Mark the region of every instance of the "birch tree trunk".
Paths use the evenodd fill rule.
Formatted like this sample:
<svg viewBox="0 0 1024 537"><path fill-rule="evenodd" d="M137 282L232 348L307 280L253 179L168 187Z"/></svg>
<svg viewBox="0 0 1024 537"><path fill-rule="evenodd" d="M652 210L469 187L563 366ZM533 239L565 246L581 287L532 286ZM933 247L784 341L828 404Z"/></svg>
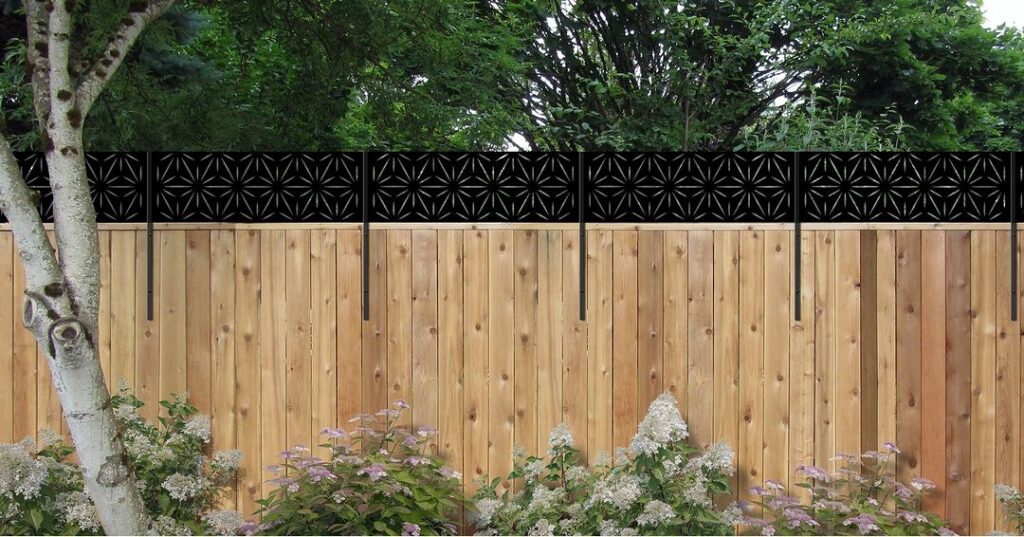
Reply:
<svg viewBox="0 0 1024 537"><path fill-rule="evenodd" d="M82 126L89 109L147 24L159 17L175 0L132 1L100 58L78 60L70 42L74 1L24 0L28 30L27 62L34 103L53 196L54 231L59 259L49 240L37 208L37 195L27 186L0 120L0 207L9 222L25 274L23 321L44 352L80 462L87 490L96 506L103 528L108 535L135 535L147 533L151 521L140 496L117 431L96 345L100 287L98 227L86 175Z"/></svg>

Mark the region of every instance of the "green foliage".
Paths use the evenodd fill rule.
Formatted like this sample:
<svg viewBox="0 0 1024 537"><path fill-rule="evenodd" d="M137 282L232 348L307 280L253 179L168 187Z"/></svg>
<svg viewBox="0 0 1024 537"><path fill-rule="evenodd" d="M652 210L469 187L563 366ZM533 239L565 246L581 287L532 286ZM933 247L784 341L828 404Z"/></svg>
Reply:
<svg viewBox="0 0 1024 537"><path fill-rule="evenodd" d="M224 486L232 483L241 455L234 451L219 452L208 458L211 423L182 397L160 403L166 412L155 426L137 414L143 403L123 389L111 401L130 465L157 534L174 535L207 534L236 534L245 522L238 512L215 510ZM68 459L75 450L51 433L43 448L36 452L30 440L11 445L0 445L0 534L71 534L88 535L103 534L91 499L84 493L82 471Z"/></svg>
<svg viewBox="0 0 1024 537"><path fill-rule="evenodd" d="M280 487L258 502L262 516L261 532L276 535L298 534L303 535L451 535L457 532L455 521L463 502L458 473L445 466L442 459L429 453L429 443L437 430L426 426L413 433L399 424L402 411L409 406L400 400L393 409L383 409L375 415L358 415L352 421L359 424L352 433L333 428L323 429L327 442L320 445L331 455L326 461L310 454L306 446L297 446L282 453L283 464L271 469L282 474L270 482Z"/></svg>
<svg viewBox="0 0 1024 537"><path fill-rule="evenodd" d="M998 501L1004 510L1005 518L1014 532L1017 534L1024 534L1024 497L1018 489L1008 485L998 484L995 488L995 494Z"/></svg>
<svg viewBox="0 0 1024 537"><path fill-rule="evenodd" d="M720 512L714 505L714 497L729 493L729 477L733 471L733 453L726 444L715 444L704 453L686 442L687 430L672 395L664 394L653 402L628 451L619 452L616 463L601 460L588 470L574 445L571 433L562 424L550 434L547 458L518 454L509 481L516 480L520 483L514 493L497 478L483 485L476 494L476 512L473 518L479 534L502 535L730 535L742 512L735 504Z"/></svg>
<svg viewBox="0 0 1024 537"><path fill-rule="evenodd" d="M756 503L765 510L763 517L750 517L743 522L761 530L763 534L792 535L955 535L937 515L923 511L921 504L922 496L936 487L927 478L915 477L908 485L901 482L895 477L895 455L900 452L894 444L886 443L886 452L870 451L859 456L840 454L834 458L840 465L833 475L818 467L800 465L796 470L805 480L795 485L810 492L810 502L805 504L798 499L785 494L785 485L769 479L763 487L754 487L751 491L761 499Z"/></svg>

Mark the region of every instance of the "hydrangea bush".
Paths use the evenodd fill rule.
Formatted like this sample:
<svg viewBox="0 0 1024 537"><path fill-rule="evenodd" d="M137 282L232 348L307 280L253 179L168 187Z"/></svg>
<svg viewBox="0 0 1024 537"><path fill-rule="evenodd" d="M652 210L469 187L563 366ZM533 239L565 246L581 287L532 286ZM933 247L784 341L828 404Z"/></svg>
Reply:
<svg viewBox="0 0 1024 537"><path fill-rule="evenodd" d="M1024 495L1017 489L1011 486L1001 484L995 486L995 495L998 501L1004 509L1006 521L1010 524L1011 528L1019 535L1024 535Z"/></svg>
<svg viewBox="0 0 1024 537"><path fill-rule="evenodd" d="M308 448L300 445L282 453L283 463L270 469L280 474L270 482L278 487L261 501L262 524L248 530L269 534L420 535L451 535L457 532L455 522L464 504L458 473L445 465L442 459L429 453L428 444L437 431L431 427L422 427L414 433L397 425L402 412L410 406L399 400L392 408L382 410L374 415L361 414L349 421L358 425L350 432L335 428L324 429L321 434L327 441L320 446L328 449L331 456L327 461L311 455Z"/></svg>
<svg viewBox="0 0 1024 537"><path fill-rule="evenodd" d="M223 486L233 481L241 455L236 451L219 452L208 458L211 423L182 397L160 403L168 412L156 426L142 418L137 411L144 404L123 388L111 400L119 430L142 497L153 520L152 533L159 535L236 534L245 522L239 512L215 510ZM30 439L14 445L0 445L0 534L71 534L88 535L103 534L92 501L84 491L82 474L78 466L67 461L74 450L56 434L44 434L43 447L37 451Z"/></svg>
<svg viewBox="0 0 1024 537"><path fill-rule="evenodd" d="M569 430L562 424L549 435L547 457L527 456L518 450L509 480L522 480L517 492L506 490L499 492L500 477L482 485L475 497L476 511L471 518L480 535L713 535L733 533L733 525L741 519L742 511L736 504L720 511L715 508L714 496L729 492L729 478L733 472L733 452L726 443L713 444L704 454L687 442L688 431L674 398L666 392L651 404L628 449L619 450L614 464L605 453L589 469L582 460Z"/></svg>
<svg viewBox="0 0 1024 537"><path fill-rule="evenodd" d="M796 471L804 480L795 485L811 491L809 504L786 493L784 484L768 479L763 487L753 487L752 492L761 499L757 503L764 508L763 517L747 517L743 522L766 535L955 535L938 516L921 510L922 496L935 488L934 483L918 476L905 485L895 477L894 459L899 450L893 443L885 443L884 451L869 451L859 456L840 454L833 458L839 468L834 474L818 467L805 465L797 466Z"/></svg>

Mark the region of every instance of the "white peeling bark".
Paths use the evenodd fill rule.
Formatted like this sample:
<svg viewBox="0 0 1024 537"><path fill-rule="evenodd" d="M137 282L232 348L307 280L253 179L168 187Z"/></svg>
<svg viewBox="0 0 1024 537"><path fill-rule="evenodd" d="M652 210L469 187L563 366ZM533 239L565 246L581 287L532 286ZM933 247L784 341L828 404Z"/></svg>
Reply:
<svg viewBox="0 0 1024 537"><path fill-rule="evenodd" d="M52 380L77 451L86 486L107 535L137 535L146 533L152 523L137 489L116 426L96 344L100 292L98 230L86 174L82 125L88 110L147 24L167 10L174 0L134 1L102 54L79 81L69 68L71 15L68 2L48 0L25 0L29 39L28 58L34 102L49 173L59 260L47 237L38 210L36 197L26 183L0 123L0 207L10 224L26 276L23 321L46 355Z"/></svg>

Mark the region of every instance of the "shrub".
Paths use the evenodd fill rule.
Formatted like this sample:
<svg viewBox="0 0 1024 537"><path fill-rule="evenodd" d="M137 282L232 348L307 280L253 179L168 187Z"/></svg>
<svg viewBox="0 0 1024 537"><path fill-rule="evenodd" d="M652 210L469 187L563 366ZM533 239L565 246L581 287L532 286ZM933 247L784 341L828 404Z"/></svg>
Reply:
<svg viewBox="0 0 1024 537"><path fill-rule="evenodd" d="M518 535L540 535L733 534L732 525L740 519L742 512L736 505L719 512L714 505L714 495L729 493L728 478L733 472L733 452L726 443L714 444L703 454L686 442L688 431L673 397L666 393L652 403L628 450L620 450L614 465L604 453L590 470L583 463L569 430L562 424L549 435L547 458L527 456L518 451L509 480L521 480L522 484L516 492L505 490L499 494L500 477L484 485L475 495L476 511L472 518L479 534Z"/></svg>
<svg viewBox="0 0 1024 537"><path fill-rule="evenodd" d="M270 469L281 474L270 482L279 487L260 502L263 521L257 530L270 534L320 534L449 535L458 532L454 522L463 504L459 474L446 466L440 458L428 453L427 444L437 429L424 427L413 433L397 424L402 412L410 406L399 400L393 409L384 409L374 415L362 414L349 421L358 425L352 433L336 428L326 428L321 433L328 441L320 446L328 449L331 456L327 461L311 455L306 446L297 446L282 453L283 464Z"/></svg>
<svg viewBox="0 0 1024 537"><path fill-rule="evenodd" d="M1024 534L1024 497L1019 490L1011 486L1001 484L995 486L995 495L1005 512L1005 517L1007 521L1018 535Z"/></svg>
<svg viewBox="0 0 1024 537"><path fill-rule="evenodd" d="M154 523L152 531L157 534L183 535L200 534L235 534L244 522L240 514L232 511L215 511L221 488L234 478L241 457L237 451L219 452L207 459L210 437L209 419L201 415L181 397L161 402L169 415L159 418L159 425L150 424L137 413L144 403L122 389L112 400L115 416L138 487ZM94 505L84 490L81 469L67 461L75 450L53 433L44 433L44 445L37 452L31 439L12 445L0 445L0 534L71 534L88 535L103 534Z"/></svg>
<svg viewBox="0 0 1024 537"><path fill-rule="evenodd" d="M803 477L803 481L795 486L811 490L810 502L805 504L796 498L786 495L784 485L772 480L765 481L765 487L754 487L751 491L761 499L757 502L764 510L763 517L748 517L744 522L767 535L954 535L940 518L921 509L922 496L936 487L933 482L917 476L907 486L895 477L893 458L900 452L893 443L885 443L885 452L869 451L860 456L841 454L833 458L840 466L834 474L817 467L800 465L795 472Z"/></svg>

